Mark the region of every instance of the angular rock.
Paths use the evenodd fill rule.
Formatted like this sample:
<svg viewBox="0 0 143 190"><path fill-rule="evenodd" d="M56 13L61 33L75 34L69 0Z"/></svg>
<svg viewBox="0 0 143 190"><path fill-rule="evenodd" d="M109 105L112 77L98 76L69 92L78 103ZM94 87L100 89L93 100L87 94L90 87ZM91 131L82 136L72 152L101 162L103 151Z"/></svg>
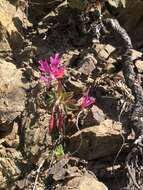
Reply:
<svg viewBox="0 0 143 190"><path fill-rule="evenodd" d="M106 53L107 51L109 55L113 53L116 49L116 48L109 44L108 43L105 47Z"/></svg>
<svg viewBox="0 0 143 190"><path fill-rule="evenodd" d="M11 129L11 133L4 138L3 139L4 144L9 147L16 148L18 148L20 141L18 133L18 124L15 122L14 121L13 128Z"/></svg>
<svg viewBox="0 0 143 190"><path fill-rule="evenodd" d="M0 3L0 41L1 51L9 51L12 49L16 51L17 50L21 49L23 47L24 37L23 39L24 34L23 27L25 27L30 24L29 23L23 11L19 8L13 5L6 0L1 0Z"/></svg>
<svg viewBox="0 0 143 190"><path fill-rule="evenodd" d="M125 9L124 8L120 10L119 15L117 17L119 20L121 24L127 31L132 40L132 42L134 46L134 48L138 48L143 49L143 39L142 35L143 31L143 21L142 23L143 17L143 1L141 0L135 0L137 1L131 0L129 0L125 2L127 2L127 5Z"/></svg>
<svg viewBox="0 0 143 190"><path fill-rule="evenodd" d="M86 54L88 55L84 56L83 60L80 61L79 66L80 68L78 70L79 72L84 74L88 76L89 75L90 75L95 68L96 63L97 65L97 60L95 58L92 54Z"/></svg>
<svg viewBox="0 0 143 190"><path fill-rule="evenodd" d="M99 159L114 155L115 154L118 152L122 144L121 129L121 124L108 119L104 121L99 125L95 126L86 128L76 133L70 137L69 143L67 148L71 153L76 152L78 152L75 154L87 160ZM81 138L82 136L82 140L81 142Z"/></svg>
<svg viewBox="0 0 143 190"><path fill-rule="evenodd" d="M95 105L93 105L90 110L89 112L88 110L87 116L82 120L84 128L87 127L91 126L98 125L105 120L106 116L100 108Z"/></svg>
<svg viewBox="0 0 143 190"><path fill-rule="evenodd" d="M22 71L19 69L17 69L15 65L10 62L7 62L3 60L0 60L0 79L1 77L0 84L0 131L4 131L7 130L7 126L11 124L22 112L25 108L26 95L26 89L28 86L25 79L22 75Z"/></svg>
<svg viewBox="0 0 143 190"><path fill-rule="evenodd" d="M18 178L20 176L21 172L19 166L19 162L22 162L22 156L20 152L14 149L8 148L6 148L1 145L0 146L0 170L1 168L0 175L0 186L1 188L6 185L7 185L7 183L11 181L11 182Z"/></svg>
<svg viewBox="0 0 143 190"><path fill-rule="evenodd" d="M97 55L102 59L105 60L107 60L110 55L114 52L116 48L109 44L105 45L106 44L97 44L95 48L96 48Z"/></svg>
<svg viewBox="0 0 143 190"><path fill-rule="evenodd" d="M139 73L143 73L143 61L141 60L137 60L135 63L137 69Z"/></svg>
<svg viewBox="0 0 143 190"><path fill-rule="evenodd" d="M132 50L132 59L133 61L139 59L143 58L142 57L142 52L134 50Z"/></svg>
<svg viewBox="0 0 143 190"><path fill-rule="evenodd" d="M46 15L47 15L47 13L51 11L53 9L54 11L54 7L55 8L63 1L59 0L55 1L56 0L31 0L29 6L29 10L31 18L34 19L38 20Z"/></svg>
<svg viewBox="0 0 143 190"><path fill-rule="evenodd" d="M56 190L64 190L73 189L88 190L108 190L108 189L103 183L98 181L98 179L94 176L90 174L86 173L83 176L79 177L75 177L72 179L68 181L67 182L64 186L60 187L57 187Z"/></svg>
<svg viewBox="0 0 143 190"><path fill-rule="evenodd" d="M30 104L27 109L29 110L25 110L25 115L22 120L22 132L21 136L23 140L23 148L25 153L27 157L31 163L35 163L41 156L41 154L47 150L48 150L48 145L51 144L51 138L48 132L49 127L49 123L50 115L46 113L43 110L43 112L39 109L34 110L36 107L33 102L30 102ZM33 99L32 97L31 99Z"/></svg>

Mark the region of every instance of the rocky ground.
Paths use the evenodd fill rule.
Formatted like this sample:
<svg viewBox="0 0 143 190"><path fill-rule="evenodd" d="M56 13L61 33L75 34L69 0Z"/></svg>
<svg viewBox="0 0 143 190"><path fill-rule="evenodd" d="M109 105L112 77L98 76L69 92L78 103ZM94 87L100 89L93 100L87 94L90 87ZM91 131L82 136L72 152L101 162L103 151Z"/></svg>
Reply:
<svg viewBox="0 0 143 190"><path fill-rule="evenodd" d="M86 40L80 39L75 27L71 28L73 22L70 18L69 10L66 9L66 2L38 0L25 1L9 0L1 0L0 3L0 107L0 189L16 190L18 189L35 190L53 189L58 190L78 189L83 190L116 190L121 189L126 186L127 181L126 176L126 169L124 162L134 139L134 133L127 134L126 124L128 121L128 113L131 103L135 100L126 84L121 68L121 58L113 44L108 43L88 44ZM39 79L40 73L39 73L37 61L41 59L49 58L52 54L58 52L61 56L61 62L66 68L66 81L64 85L66 89L74 92L75 98L81 97L81 94L90 86L92 86L91 93L96 99L96 103L91 108L89 112L86 112L78 118L79 127L77 130L76 121L74 114L67 118L65 125L65 134L64 141L65 147L64 154L55 156L54 154L51 136L48 132L49 120L50 116L45 105L45 86ZM127 8L116 10L117 12L113 14L127 30L133 42L132 60L141 82L143 79L143 58L142 54L143 48L142 30L143 4L142 0L129 0Z"/></svg>

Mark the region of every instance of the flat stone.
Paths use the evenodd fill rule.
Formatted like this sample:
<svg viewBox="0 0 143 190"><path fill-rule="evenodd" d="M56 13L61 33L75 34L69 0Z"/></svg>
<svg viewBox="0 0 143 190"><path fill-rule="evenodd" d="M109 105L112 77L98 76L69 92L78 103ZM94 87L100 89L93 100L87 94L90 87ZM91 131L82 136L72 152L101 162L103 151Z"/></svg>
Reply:
<svg viewBox="0 0 143 190"><path fill-rule="evenodd" d="M112 120L106 119L106 120L100 123L101 124L83 129L71 136L69 142L68 146L68 150L70 150L70 152L75 152L77 149L77 155L81 155L79 156L86 160L92 160L96 159L105 158L112 155L116 154L119 150L122 144L122 138L120 134L121 132L121 124L117 122L113 122ZM83 140L81 141L81 135Z"/></svg>
<svg viewBox="0 0 143 190"><path fill-rule="evenodd" d="M90 75L95 68L95 67L97 63L97 61L94 56L95 55L90 54L86 55L83 59L83 61L82 59L80 63L79 64L80 69L79 67L78 71L86 75Z"/></svg>
<svg viewBox="0 0 143 190"><path fill-rule="evenodd" d="M98 179L94 176L90 174L86 173L83 176L79 177L75 177L70 180L64 185L61 188L61 186L56 188L56 190L66 190L73 189L88 190L108 190L108 189L102 182L98 181Z"/></svg>
<svg viewBox="0 0 143 190"><path fill-rule="evenodd" d="M105 49L109 54L109 55L114 52L116 48L113 46L109 44L108 43L105 47Z"/></svg>

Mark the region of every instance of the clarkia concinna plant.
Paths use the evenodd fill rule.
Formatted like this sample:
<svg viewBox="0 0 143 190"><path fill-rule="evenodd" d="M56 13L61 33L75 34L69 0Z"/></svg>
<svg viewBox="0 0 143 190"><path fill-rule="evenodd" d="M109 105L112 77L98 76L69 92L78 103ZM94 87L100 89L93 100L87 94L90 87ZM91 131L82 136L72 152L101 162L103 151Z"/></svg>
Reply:
<svg viewBox="0 0 143 190"><path fill-rule="evenodd" d="M95 103L95 98L89 96L88 93L81 97L79 101L77 101L73 98L74 94L74 92L67 92L65 89L63 84L64 80L60 81L63 79L65 72L65 68L61 63L60 55L57 52L55 55L51 56L49 60L39 60L38 62L40 66L38 67L41 73L40 78L40 80L44 81L48 89L48 93L47 91L48 96L47 100L48 110L50 113L49 129L49 133L52 133L54 128L56 128L60 131L63 132L65 120L69 112L73 111L77 111L79 112L80 110L88 108L90 106Z"/></svg>

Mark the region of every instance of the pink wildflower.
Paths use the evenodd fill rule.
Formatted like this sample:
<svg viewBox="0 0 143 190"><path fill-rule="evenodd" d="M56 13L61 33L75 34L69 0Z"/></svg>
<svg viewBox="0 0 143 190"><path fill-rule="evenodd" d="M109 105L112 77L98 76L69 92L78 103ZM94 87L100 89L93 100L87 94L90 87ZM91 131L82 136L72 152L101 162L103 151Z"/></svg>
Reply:
<svg viewBox="0 0 143 190"><path fill-rule="evenodd" d="M52 80L53 79L57 79L62 78L62 77L64 74L64 67L60 66L62 67L59 67L51 68L51 74L50 72L51 75Z"/></svg>
<svg viewBox="0 0 143 190"><path fill-rule="evenodd" d="M50 72L50 68L48 64L47 60L40 60L37 62L41 65L37 68L40 68L38 69L45 73L49 73Z"/></svg>
<svg viewBox="0 0 143 190"><path fill-rule="evenodd" d="M55 54L55 55L50 57L50 65L47 60L40 60L38 63L40 64L39 69L43 72L44 76L43 75L39 78L47 83L48 82L51 80L55 80L61 78L64 74L64 67L59 65L60 63L60 61L59 54Z"/></svg>
<svg viewBox="0 0 143 190"><path fill-rule="evenodd" d="M58 66L60 63L60 58L58 53L54 54L56 55L50 57L50 60L51 66Z"/></svg>
<svg viewBox="0 0 143 190"><path fill-rule="evenodd" d="M46 77L41 75L40 78L40 79L46 83L49 83L47 82L51 81L51 77Z"/></svg>
<svg viewBox="0 0 143 190"><path fill-rule="evenodd" d="M82 97L81 100L81 106L82 108L86 108L94 103L95 103L95 98L91 97L87 95L86 95Z"/></svg>

